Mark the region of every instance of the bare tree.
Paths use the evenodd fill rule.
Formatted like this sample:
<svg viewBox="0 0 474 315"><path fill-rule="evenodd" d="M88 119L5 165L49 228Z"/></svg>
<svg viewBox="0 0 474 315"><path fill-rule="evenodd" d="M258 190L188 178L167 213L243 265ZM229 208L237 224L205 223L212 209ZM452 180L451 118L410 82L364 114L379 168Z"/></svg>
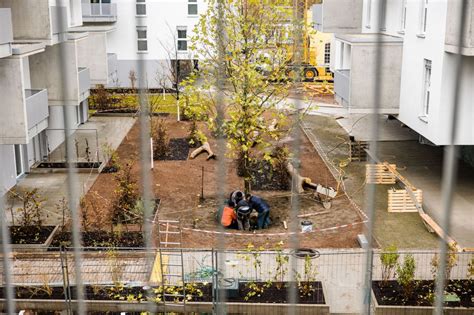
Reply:
<svg viewBox="0 0 474 315"><path fill-rule="evenodd" d="M162 72L156 76L158 84L160 84L163 89L167 89L168 83L171 83L171 89L176 100L177 112L177 120L180 121L180 106L179 108L180 91L179 87L181 82L192 72L193 68L192 64L193 62L189 53L185 50L179 50L177 30L172 29L168 22L167 25L169 32L169 36L164 40L159 40L160 44L168 56L166 64L161 67ZM184 59L183 54L188 54Z"/></svg>

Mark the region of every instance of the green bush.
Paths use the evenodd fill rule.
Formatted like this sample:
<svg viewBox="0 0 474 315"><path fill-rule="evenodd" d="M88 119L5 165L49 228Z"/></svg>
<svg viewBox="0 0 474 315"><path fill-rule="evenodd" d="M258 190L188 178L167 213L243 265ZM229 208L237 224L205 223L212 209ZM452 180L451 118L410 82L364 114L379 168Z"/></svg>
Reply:
<svg viewBox="0 0 474 315"><path fill-rule="evenodd" d="M399 264L397 267L397 280L398 284L402 287L404 296L405 299L409 299L412 295L414 287L415 281L414 279L415 275L416 266L414 256L408 253L405 257L402 265Z"/></svg>

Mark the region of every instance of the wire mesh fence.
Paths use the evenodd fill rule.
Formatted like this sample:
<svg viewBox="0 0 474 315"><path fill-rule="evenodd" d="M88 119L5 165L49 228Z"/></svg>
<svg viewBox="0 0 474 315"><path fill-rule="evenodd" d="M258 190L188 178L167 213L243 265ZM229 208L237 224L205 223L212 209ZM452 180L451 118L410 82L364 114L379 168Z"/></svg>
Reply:
<svg viewBox="0 0 474 315"><path fill-rule="evenodd" d="M308 295L316 299L317 303L327 305L334 312L349 306L359 305L358 309L362 311L361 298L365 273L364 262L366 257L364 250L304 250L300 251L279 249L275 250L259 250L223 251L183 249L184 271L184 280L193 290L189 290L187 294L190 302L195 301L212 302L215 288L225 290L231 299L235 299L232 289L242 296L242 303L246 298L251 302L259 302L259 296L264 296L266 291L282 291L286 296L286 291L293 283L297 292L297 302L305 304ZM160 265L157 260L160 249L139 251L118 250L114 248L105 248L92 251L82 251L82 262L80 266L75 265L71 248L65 248L58 252L16 253L11 257L12 285L16 288L15 297L18 301L29 300L31 309L44 309L41 305L43 299L64 301L65 283L74 292L76 285L74 270L79 269L87 293L84 299L99 301L121 301L134 298L131 302L136 301L138 294L143 294L142 302L146 300L144 287L150 285L154 288L178 286L181 280L161 278ZM397 251L385 252L375 251L374 256L372 289L379 295L372 305L387 305L391 296L384 296L380 288L394 284L403 285L403 267L406 260L412 257L414 264L410 287L420 291L418 306L425 306L433 299L434 289L433 281L436 277L439 266L439 251ZM452 253L447 279L451 284L459 287L459 295L468 294L472 297L473 266L474 252ZM155 258L151 274L147 265L147 259L150 255ZM156 292L150 300L157 306L161 303ZM169 256L165 254L163 259L169 259L170 266L177 256ZM168 267L167 274L175 273L174 267ZM221 270L219 261L226 265L225 270ZM115 309L104 309L102 311L111 311ZM146 311L146 304L141 307ZM170 253L170 249L166 249L166 253ZM292 273L289 268L295 268Z"/></svg>
<svg viewBox="0 0 474 315"><path fill-rule="evenodd" d="M316 292L318 301L332 311L343 312L349 309L369 315L377 306L398 298L383 295L386 288L398 289L408 295L408 290L420 290L417 302L421 305L436 305L435 312L439 314L452 303L462 303L455 299L467 295L472 305L473 252L452 252L446 241L449 234L453 191L456 181L457 149L455 145L460 74L454 82L453 111L443 176L443 216L439 251L403 251L382 253L373 249L373 233L376 206L375 185L367 185L364 218L367 246L359 250L312 250L304 253L298 252L300 237L297 215L300 209L299 196L296 192L297 175L292 176L291 206L288 238L290 249L272 249L231 251L226 249L226 238L216 233L217 249L209 250L166 249L179 252L181 257L165 256L169 266L166 274L179 274L179 260L183 260L184 273L182 279L164 275L159 249L154 248L152 220L152 184L150 156L150 123L149 106L144 97L146 84L144 55L140 55L137 65L140 100L140 193L143 199L145 249L129 251L106 248L87 252L81 246L79 205L80 195L77 178L77 162L101 162L97 130L83 130L79 132L71 126L72 117L64 116L64 130L50 129L51 145L56 148L50 153L50 161L66 163L68 167L68 197L72 230L73 247L54 252L19 253L11 251L6 220L2 220L2 254L3 260L1 277L2 309L14 314L18 307L14 303L44 310L46 306L36 299L78 300L74 307L79 314L85 314L90 306L84 302L94 296L125 302L144 302L134 310L153 311L154 304L167 302L161 287L184 285L179 281L202 286L188 288L192 299L200 294L207 295L205 302L212 302L214 313L226 313L232 299L232 288L244 293L244 299L258 301L265 291L281 285L278 290L284 290L283 301L289 306L283 310L291 314L299 312L295 304ZM216 92L215 100L218 104L216 118L218 129L222 127L227 99L224 92L228 78L224 70L227 60L224 44L225 35L224 7L227 2L216 0L219 36L216 40ZM381 46L380 34L376 34L375 72L369 74L374 86L371 102L376 105L372 110L370 151L373 163L377 162L377 153L381 91L386 82L380 81L384 56ZM293 5L295 60L302 64L301 55L305 40L302 30L307 2L294 0ZM226 186L226 159L219 159L217 199L224 200ZM463 41L468 1L462 1L460 13L459 42ZM217 135L218 157L226 156L226 137ZM444 294L448 285L459 286L458 297ZM301 155L301 145L298 141L293 142L292 152L297 159ZM457 74L462 72L463 60L460 53L456 60ZM386 5L380 5L378 17L381 25ZM137 19L137 29L146 29L146 22ZM67 91L69 85L63 72L62 90ZM301 129L293 128L292 136L299 140ZM63 50L60 58L66 72L66 54ZM396 310L388 309L376 313L397 314ZM297 90L301 79L296 76L293 89ZM0 209L5 213L4 197L0 201ZM298 115L294 114L293 126L298 124ZM56 307L65 311L68 303ZM299 111L301 104L297 100L295 108ZM117 311L120 307L114 306L109 311ZM18 303L26 299L30 304ZM420 309L410 311L416 315ZM313 313L326 312L314 309ZM74 295L65 294L71 290ZM243 9L248 10L247 2Z"/></svg>

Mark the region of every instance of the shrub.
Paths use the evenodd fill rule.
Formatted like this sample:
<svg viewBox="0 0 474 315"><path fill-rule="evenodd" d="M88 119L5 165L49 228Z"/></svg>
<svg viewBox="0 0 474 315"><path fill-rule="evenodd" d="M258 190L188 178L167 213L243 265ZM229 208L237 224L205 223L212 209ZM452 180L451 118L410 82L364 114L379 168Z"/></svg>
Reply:
<svg viewBox="0 0 474 315"><path fill-rule="evenodd" d="M15 209L20 212L18 224L22 226L32 226L41 227L43 223L42 219L43 213L43 203L45 200L40 196L38 192L38 187L30 190L19 190L10 192L10 196L13 200L17 200L22 203L22 207Z"/></svg>
<svg viewBox="0 0 474 315"><path fill-rule="evenodd" d="M126 220L130 215L133 211L136 205L138 198L138 186L137 182L133 177L131 172L132 170L132 164L128 162L122 169L115 177L117 183L117 187L114 193L113 212L113 221L120 223Z"/></svg>
<svg viewBox="0 0 474 315"><path fill-rule="evenodd" d="M398 277L397 280L398 284L402 287L405 299L409 299L412 295L413 292L415 271L416 268L414 256L408 253L405 257L402 265L398 264L396 273Z"/></svg>
<svg viewBox="0 0 474 315"><path fill-rule="evenodd" d="M451 272L453 268L457 263L457 254L456 243L448 244L446 256L446 265L444 270L443 275L445 282L446 287L451 276ZM431 270L434 280L436 280L438 275L439 269L441 265L441 257L436 253L431 260Z"/></svg>
<svg viewBox="0 0 474 315"><path fill-rule="evenodd" d="M93 102L93 106L91 106L92 109L103 110L108 109L111 105L112 101L112 97L110 92L103 86L105 85L97 85L97 87L93 96L92 97Z"/></svg>
<svg viewBox="0 0 474 315"><path fill-rule="evenodd" d="M169 150L169 144L168 129L163 119L159 119L154 125L152 133L153 141L154 142L153 153L154 159L159 159L164 157L168 154Z"/></svg>
<svg viewBox="0 0 474 315"><path fill-rule="evenodd" d="M383 285L386 285L388 281L394 274L395 269L397 265L399 257L399 255L397 251L397 247L395 245L391 245L383 249L383 251L380 256L380 260L382 265L382 281Z"/></svg>

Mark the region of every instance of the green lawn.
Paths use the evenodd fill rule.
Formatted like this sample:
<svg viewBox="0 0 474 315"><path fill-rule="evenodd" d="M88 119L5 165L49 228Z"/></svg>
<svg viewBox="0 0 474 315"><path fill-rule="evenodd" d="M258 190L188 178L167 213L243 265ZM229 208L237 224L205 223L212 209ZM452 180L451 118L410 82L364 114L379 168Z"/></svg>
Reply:
<svg viewBox="0 0 474 315"><path fill-rule="evenodd" d="M149 94L147 95L150 105L155 113L166 113L175 114L177 113L176 102L176 98L171 94L165 94L163 97L163 94ZM127 108L138 109L139 105L139 95L135 94L111 94L110 98L111 100L109 109L118 108ZM90 108L95 109L95 100L92 95L89 99Z"/></svg>

